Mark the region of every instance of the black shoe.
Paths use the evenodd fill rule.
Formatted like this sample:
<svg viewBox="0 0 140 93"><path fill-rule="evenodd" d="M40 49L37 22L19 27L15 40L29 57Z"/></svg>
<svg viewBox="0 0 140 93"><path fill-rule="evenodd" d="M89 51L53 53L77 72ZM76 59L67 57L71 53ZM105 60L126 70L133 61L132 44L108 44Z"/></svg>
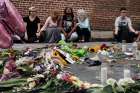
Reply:
<svg viewBox="0 0 140 93"><path fill-rule="evenodd" d="M89 65L87 66L98 66L102 64L102 62L98 61L91 60L90 58L85 58L85 62Z"/></svg>

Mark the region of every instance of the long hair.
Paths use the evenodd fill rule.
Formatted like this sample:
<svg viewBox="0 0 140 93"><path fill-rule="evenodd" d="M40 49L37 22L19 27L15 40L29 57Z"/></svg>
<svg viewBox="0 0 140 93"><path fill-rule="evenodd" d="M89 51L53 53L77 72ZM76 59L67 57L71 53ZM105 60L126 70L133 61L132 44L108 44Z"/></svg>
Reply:
<svg viewBox="0 0 140 93"><path fill-rule="evenodd" d="M86 11L82 9L79 9L77 12L77 17L82 21L83 21L87 18L88 18Z"/></svg>
<svg viewBox="0 0 140 93"><path fill-rule="evenodd" d="M51 14L52 20L55 22L59 20L59 18L60 14L58 10L53 10Z"/></svg>
<svg viewBox="0 0 140 93"><path fill-rule="evenodd" d="M70 7L66 7L64 10L64 15L68 15L68 14L72 16L73 18L74 16L73 9ZM71 13L67 13L68 8L69 9L71 10Z"/></svg>

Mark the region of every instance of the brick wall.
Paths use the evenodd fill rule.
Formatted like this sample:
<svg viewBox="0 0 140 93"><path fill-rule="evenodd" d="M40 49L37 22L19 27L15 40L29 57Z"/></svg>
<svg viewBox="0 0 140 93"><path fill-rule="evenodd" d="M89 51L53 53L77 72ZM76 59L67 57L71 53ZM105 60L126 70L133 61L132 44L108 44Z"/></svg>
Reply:
<svg viewBox="0 0 140 93"><path fill-rule="evenodd" d="M34 6L36 6L38 10L38 14L41 20L42 25L45 21L47 17L52 9L60 9L61 14L62 14L65 7L69 6L73 7L75 13L78 9L82 8L86 10L92 21L92 22L94 29L99 30L112 30L114 27L114 23L115 17L119 15L119 11L120 7L124 6L128 7L130 15L131 15L133 22L135 28L137 28L139 23L140 23L140 0L11 0L15 5L19 11L22 15L23 16L29 15L28 14L28 8L33 5Z"/></svg>

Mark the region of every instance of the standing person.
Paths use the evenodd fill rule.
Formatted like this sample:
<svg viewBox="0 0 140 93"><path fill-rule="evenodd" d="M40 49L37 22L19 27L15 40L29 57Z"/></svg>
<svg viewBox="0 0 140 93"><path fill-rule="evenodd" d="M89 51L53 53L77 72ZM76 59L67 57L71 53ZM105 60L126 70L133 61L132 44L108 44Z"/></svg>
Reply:
<svg viewBox="0 0 140 93"><path fill-rule="evenodd" d="M78 37L77 33L76 32L72 32L72 30L76 24L75 19L74 21L74 16L73 9L69 7L66 7L64 11L64 14L61 21L62 21L61 24L62 22L61 26L62 25L63 34L62 35L62 39L68 41L75 41Z"/></svg>
<svg viewBox="0 0 140 93"><path fill-rule="evenodd" d="M40 30L40 20L38 16L36 15L37 11L35 7L30 7L29 10L29 16L23 18L26 26L27 34L27 42L30 43L35 43L33 42L37 41L37 36L38 38L37 34L38 36L37 32L38 34Z"/></svg>
<svg viewBox="0 0 140 93"><path fill-rule="evenodd" d="M60 26L60 20L59 11L55 10L53 11L52 11L51 15L48 17L43 27L42 27L40 32L45 31L45 41L43 42L48 43L55 43L59 41L60 39L61 41L61 34L62 28Z"/></svg>
<svg viewBox="0 0 140 93"><path fill-rule="evenodd" d="M77 11L77 22L76 27L78 35L78 40L81 42L89 42L91 38L91 31L89 19L85 11L86 10L80 9Z"/></svg>
<svg viewBox="0 0 140 93"><path fill-rule="evenodd" d="M127 15L127 9L123 7L123 8L120 9L120 16L116 18L115 25L115 37L118 42L122 42L122 40L124 40L128 43L135 41L134 40L134 38L138 38L136 39L138 42L140 34L138 31L136 31L133 29L131 20Z"/></svg>

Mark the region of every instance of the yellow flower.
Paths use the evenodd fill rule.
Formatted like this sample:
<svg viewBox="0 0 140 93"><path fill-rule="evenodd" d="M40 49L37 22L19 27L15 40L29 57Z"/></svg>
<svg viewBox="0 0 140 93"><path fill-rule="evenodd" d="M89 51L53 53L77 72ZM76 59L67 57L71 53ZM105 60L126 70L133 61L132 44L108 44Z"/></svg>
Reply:
<svg viewBox="0 0 140 93"><path fill-rule="evenodd" d="M77 87L81 87L83 83L81 80L78 80L80 79L74 76L71 76L70 79L74 85L79 86Z"/></svg>
<svg viewBox="0 0 140 93"><path fill-rule="evenodd" d="M99 45L95 45L97 46L91 47L90 46L89 51L92 52L98 52L101 48L101 46Z"/></svg>
<svg viewBox="0 0 140 93"><path fill-rule="evenodd" d="M29 86L29 89L33 89L36 85L36 83L37 82L33 81L31 82L30 82L28 86Z"/></svg>
<svg viewBox="0 0 140 93"><path fill-rule="evenodd" d="M32 78L28 78L27 80L29 89L31 89L35 87L36 85L36 83L34 79Z"/></svg>

